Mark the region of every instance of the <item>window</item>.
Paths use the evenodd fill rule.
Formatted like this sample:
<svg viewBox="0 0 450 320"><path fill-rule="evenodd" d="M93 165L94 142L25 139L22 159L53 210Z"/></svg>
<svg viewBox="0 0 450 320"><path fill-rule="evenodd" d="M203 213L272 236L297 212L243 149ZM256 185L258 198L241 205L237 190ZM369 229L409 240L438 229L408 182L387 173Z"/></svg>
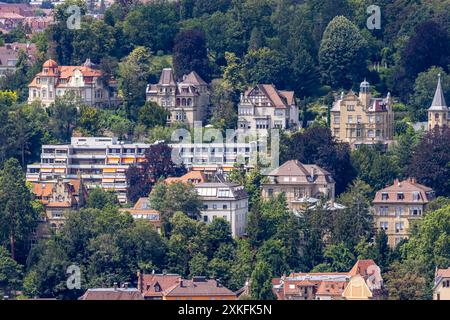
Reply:
<svg viewBox="0 0 450 320"><path fill-rule="evenodd" d="M357 118L357 123L360 124L362 123L362 116L358 115Z"/></svg>
<svg viewBox="0 0 450 320"><path fill-rule="evenodd" d="M347 111L354 111L355 110L355 106L353 105L347 105Z"/></svg>
<svg viewBox="0 0 450 320"><path fill-rule="evenodd" d="M387 216L388 214L388 208L387 206L383 206L379 208L379 214L382 216Z"/></svg>
<svg viewBox="0 0 450 320"><path fill-rule="evenodd" d="M382 229L386 231L388 230L388 222L380 222L380 229Z"/></svg>
<svg viewBox="0 0 450 320"><path fill-rule="evenodd" d="M223 206L223 210L227 210L228 207L225 203Z"/></svg>
<svg viewBox="0 0 450 320"><path fill-rule="evenodd" d="M203 217L203 221L206 222L208 222L208 216L204 215Z"/></svg>
<svg viewBox="0 0 450 320"><path fill-rule="evenodd" d="M388 193L382 193L382 200L388 200L389 198L389 197Z"/></svg>
<svg viewBox="0 0 450 320"><path fill-rule="evenodd" d="M213 204L213 209L216 210L217 208L217 204Z"/></svg>
<svg viewBox="0 0 450 320"><path fill-rule="evenodd" d="M416 191L417 192L413 192L412 197L413 195L413 200L415 201L419 201L420 199L420 193Z"/></svg>
<svg viewBox="0 0 450 320"><path fill-rule="evenodd" d="M397 200L404 200L404 194L402 193L397 193Z"/></svg>
<svg viewBox="0 0 450 320"><path fill-rule="evenodd" d="M403 207L399 206L397 207L396 208L396 217L400 217L403 213Z"/></svg>
<svg viewBox="0 0 450 320"><path fill-rule="evenodd" d="M269 197L273 197L273 189L268 189L268 195Z"/></svg>
<svg viewBox="0 0 450 320"><path fill-rule="evenodd" d="M353 123L353 118L350 114L348 117L348 123L351 123L349 124Z"/></svg>
<svg viewBox="0 0 450 320"><path fill-rule="evenodd" d="M397 233L401 232L404 228L404 223L402 222L396 222L395 227L396 233Z"/></svg>
<svg viewBox="0 0 450 320"><path fill-rule="evenodd" d="M340 122L340 116L339 115L335 115L333 119L334 119L334 124L339 124Z"/></svg>

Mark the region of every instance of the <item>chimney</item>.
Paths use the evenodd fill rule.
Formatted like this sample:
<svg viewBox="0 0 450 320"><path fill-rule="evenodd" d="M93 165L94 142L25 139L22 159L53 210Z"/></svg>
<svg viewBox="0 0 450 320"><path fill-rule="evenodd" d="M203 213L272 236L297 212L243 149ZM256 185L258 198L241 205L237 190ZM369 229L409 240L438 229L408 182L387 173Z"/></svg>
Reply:
<svg viewBox="0 0 450 320"><path fill-rule="evenodd" d="M129 283L128 282L124 282L123 287L124 289L128 289L129 287Z"/></svg>
<svg viewBox="0 0 450 320"><path fill-rule="evenodd" d="M143 277L143 273L142 269L138 269L137 273L138 281L138 290L140 290L141 294L144 290Z"/></svg>
<svg viewBox="0 0 450 320"><path fill-rule="evenodd" d="M117 290L118 288L118 283L116 282L114 282L113 286L114 290Z"/></svg>
<svg viewBox="0 0 450 320"><path fill-rule="evenodd" d="M316 168L315 167L311 167L311 172L310 172L312 180L314 180L316 173Z"/></svg>

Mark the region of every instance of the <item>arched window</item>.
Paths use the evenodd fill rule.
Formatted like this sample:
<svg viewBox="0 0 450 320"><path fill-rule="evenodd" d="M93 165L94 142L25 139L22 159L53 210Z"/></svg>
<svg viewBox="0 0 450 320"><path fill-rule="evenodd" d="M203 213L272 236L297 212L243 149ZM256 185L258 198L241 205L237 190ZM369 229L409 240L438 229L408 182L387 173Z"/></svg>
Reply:
<svg viewBox="0 0 450 320"><path fill-rule="evenodd" d="M188 98L187 102L187 106L191 106L192 103L192 99L190 98Z"/></svg>
<svg viewBox="0 0 450 320"><path fill-rule="evenodd" d="M182 100L182 106L186 106L186 100L184 97Z"/></svg>
<svg viewBox="0 0 450 320"><path fill-rule="evenodd" d="M180 106L180 98L177 98L176 101L176 106Z"/></svg>

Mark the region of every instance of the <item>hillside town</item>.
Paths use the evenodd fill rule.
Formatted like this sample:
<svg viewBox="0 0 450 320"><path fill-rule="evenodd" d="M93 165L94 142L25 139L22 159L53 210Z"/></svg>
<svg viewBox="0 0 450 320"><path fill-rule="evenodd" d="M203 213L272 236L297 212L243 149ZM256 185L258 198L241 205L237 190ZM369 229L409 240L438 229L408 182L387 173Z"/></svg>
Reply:
<svg viewBox="0 0 450 320"><path fill-rule="evenodd" d="M66 0L0 3L0 300L446 300L450 300L450 104L450 1L417 1L406 5L400 0L384 1L381 27L369 26L380 17L367 15L364 1L335 0L107 1ZM420 18L414 20L410 12L420 12Z"/></svg>

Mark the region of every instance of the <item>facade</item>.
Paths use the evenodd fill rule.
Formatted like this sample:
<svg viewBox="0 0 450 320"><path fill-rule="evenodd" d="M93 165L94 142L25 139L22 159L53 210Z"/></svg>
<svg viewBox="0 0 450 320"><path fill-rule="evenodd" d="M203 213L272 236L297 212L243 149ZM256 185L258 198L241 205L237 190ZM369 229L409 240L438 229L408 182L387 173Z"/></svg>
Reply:
<svg viewBox="0 0 450 320"><path fill-rule="evenodd" d="M428 110L428 129L431 130L436 127L450 126L450 109L447 107L445 98L443 93L441 81L441 75L439 74L438 82L433 101L431 106Z"/></svg>
<svg viewBox="0 0 450 320"><path fill-rule="evenodd" d="M292 273L288 276L284 276L280 278L272 279L273 291L278 300L366 300L379 298L383 284L379 268L373 260L360 260L355 263L352 269L348 272L310 273Z"/></svg>
<svg viewBox="0 0 450 320"><path fill-rule="evenodd" d="M163 300L237 300L236 295L234 292L225 287L216 280L210 279L201 276L197 276L189 280L182 279L176 284L164 291L163 296Z"/></svg>
<svg viewBox="0 0 450 320"><path fill-rule="evenodd" d="M256 132L266 132L271 129L294 129L299 127L299 114L293 91L287 91L277 90L274 85L264 84L259 84L243 93L240 98L240 102L238 106L238 128L245 131Z"/></svg>
<svg viewBox="0 0 450 320"><path fill-rule="evenodd" d="M201 218L205 223L209 223L218 218L222 218L230 224L233 237L241 237L246 234L247 221L248 217L248 195L242 186L235 183L225 182L203 182L195 185L195 188L200 196L203 203L203 207L201 211Z"/></svg>
<svg viewBox="0 0 450 320"><path fill-rule="evenodd" d="M435 276L435 280L433 290L433 300L450 300L450 268L446 268L448 269L436 269Z"/></svg>
<svg viewBox="0 0 450 320"><path fill-rule="evenodd" d="M34 62L36 58L37 50L36 45L28 43L26 44L15 42L13 43L7 43L0 47L0 75L3 75L9 72L15 72L20 50L22 50L27 54L30 64Z"/></svg>
<svg viewBox="0 0 450 320"><path fill-rule="evenodd" d="M332 133L337 140L349 143L352 148L357 148L361 145L372 145L377 143L381 143L386 146L392 142L394 133L394 113L392 109L392 100L389 93L386 98L372 98L370 91L370 85L367 81L361 82L359 96L351 91L345 95L343 94L335 101L331 110L330 126Z"/></svg>
<svg viewBox="0 0 450 320"><path fill-rule="evenodd" d="M28 165L26 177L28 182L54 181L59 177L66 179L73 179L80 176L88 189L99 187L105 190L114 191L118 196L119 202L124 203L127 201L126 196L127 189L126 174L127 169L132 165L137 165L145 160L145 152L149 149L149 144L133 143L125 143L114 138L102 137L72 137L70 144L64 145L42 145L41 162L37 164Z"/></svg>
<svg viewBox="0 0 450 320"><path fill-rule="evenodd" d="M201 213L201 220L208 224L217 218L222 218L230 223L233 237L242 237L246 233L248 210L248 195L242 186L235 183L226 182L221 175L216 174L214 178L210 180L202 171L191 171L181 177L170 177L165 180L166 183L180 182L193 184L201 199L203 206ZM217 182L210 182L214 179Z"/></svg>
<svg viewBox="0 0 450 320"><path fill-rule="evenodd" d="M169 68L165 68L162 72L158 84L148 84L146 91L147 101L151 101L156 103L160 106L166 108L170 114L167 120L168 125L178 122L185 123L192 127L196 121L203 121L206 116L210 101L210 95L207 83L194 71L187 75L183 76L182 81L177 82L174 77L173 69Z"/></svg>
<svg viewBox="0 0 450 320"><path fill-rule="evenodd" d="M32 185L33 189L32 190L34 199L39 201L44 205L45 211L45 217L39 222L37 233L38 238L44 237L50 234L48 228L49 227L53 230L57 230L62 228L67 217L67 213L72 210L76 210L84 204L87 197L87 191L81 179L72 179L65 181L59 176L55 182L51 182L47 181L34 183Z"/></svg>
<svg viewBox="0 0 450 320"><path fill-rule="evenodd" d="M290 210L302 210L310 204L317 202L319 198L323 197L331 203L334 203L335 195L335 182L330 173L316 165L309 165L303 164L296 160L290 160L268 174L268 182L262 183L262 196L265 200L281 193L285 193Z"/></svg>
<svg viewBox="0 0 450 320"><path fill-rule="evenodd" d="M410 224L414 221L422 218L428 203L435 198L434 191L430 188L416 182L415 178L411 178L403 181L395 180L394 184L377 192L372 202L375 227L379 230L384 229L388 237L388 242L391 247L395 247L401 240L408 237L409 233Z"/></svg>
<svg viewBox="0 0 450 320"><path fill-rule="evenodd" d="M29 85L29 90L28 103L35 101L40 101L46 107L55 102L56 96L62 96L70 92L74 94L76 102L92 106L99 106L117 102L117 95L109 88L115 86L115 81L110 81L108 86L105 86L102 79L102 71L95 69L89 59L81 66L60 66L52 59L46 61L43 65L42 71L38 73Z"/></svg>
<svg viewBox="0 0 450 320"><path fill-rule="evenodd" d="M153 225L160 234L161 232L161 225L160 212L151 208L149 198L142 197L138 199L138 200L132 208L120 208L118 212L126 212L130 214L135 220L141 220L146 221Z"/></svg>

